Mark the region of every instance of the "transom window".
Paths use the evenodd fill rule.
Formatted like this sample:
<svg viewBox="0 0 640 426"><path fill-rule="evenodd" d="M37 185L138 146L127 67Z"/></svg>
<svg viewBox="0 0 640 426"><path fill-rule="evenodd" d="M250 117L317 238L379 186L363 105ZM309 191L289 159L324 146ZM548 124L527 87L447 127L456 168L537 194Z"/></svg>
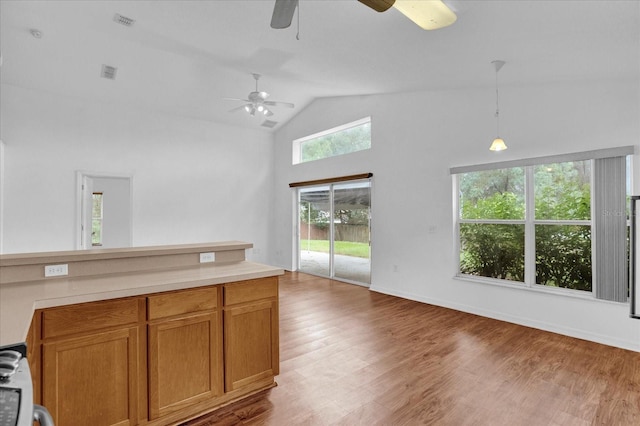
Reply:
<svg viewBox="0 0 640 426"><path fill-rule="evenodd" d="M456 188L456 231L459 256L457 274L462 277L476 276L481 280L520 283L527 287L541 286L595 293L596 298L625 302L628 296L627 261L627 215L626 211L628 158L623 154L633 152L631 147L624 148L485 165L453 168Z"/></svg>
<svg viewBox="0 0 640 426"><path fill-rule="evenodd" d="M299 139L293 141L293 164L297 164L337 156L343 155L371 148L371 118L369 117L340 126Z"/></svg>

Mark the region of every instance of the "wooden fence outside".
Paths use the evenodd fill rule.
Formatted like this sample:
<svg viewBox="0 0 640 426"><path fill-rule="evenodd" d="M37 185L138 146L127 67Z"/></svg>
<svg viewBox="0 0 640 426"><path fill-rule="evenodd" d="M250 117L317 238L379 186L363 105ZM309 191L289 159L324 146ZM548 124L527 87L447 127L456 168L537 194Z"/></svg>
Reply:
<svg viewBox="0 0 640 426"><path fill-rule="evenodd" d="M334 230L335 234L333 238L337 241L347 241L363 243L369 243L369 227L365 225L334 224ZM309 227L309 225L305 223L300 223L300 239L323 240L329 240L329 230L328 226L321 228L313 224Z"/></svg>

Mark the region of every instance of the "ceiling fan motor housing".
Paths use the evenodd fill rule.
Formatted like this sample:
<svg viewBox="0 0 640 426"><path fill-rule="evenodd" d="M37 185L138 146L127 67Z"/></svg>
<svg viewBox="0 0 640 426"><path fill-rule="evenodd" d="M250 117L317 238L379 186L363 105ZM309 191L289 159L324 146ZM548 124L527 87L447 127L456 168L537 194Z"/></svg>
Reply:
<svg viewBox="0 0 640 426"><path fill-rule="evenodd" d="M255 92L251 92L248 96L248 99L252 102L256 103L263 102L269 95L269 94L265 92L261 92L253 91Z"/></svg>

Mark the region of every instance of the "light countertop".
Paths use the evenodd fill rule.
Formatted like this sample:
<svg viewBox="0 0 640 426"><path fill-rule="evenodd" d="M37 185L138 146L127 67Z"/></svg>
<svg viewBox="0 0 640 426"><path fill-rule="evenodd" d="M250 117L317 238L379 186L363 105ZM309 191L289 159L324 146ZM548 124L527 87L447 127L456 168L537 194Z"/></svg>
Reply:
<svg viewBox="0 0 640 426"><path fill-rule="evenodd" d="M181 289L240 281L284 274L284 269L246 261L238 261L202 266L194 266L142 272L132 272L89 277L75 277L41 280L13 283L0 284L0 346L24 341L35 309L118 298Z"/></svg>

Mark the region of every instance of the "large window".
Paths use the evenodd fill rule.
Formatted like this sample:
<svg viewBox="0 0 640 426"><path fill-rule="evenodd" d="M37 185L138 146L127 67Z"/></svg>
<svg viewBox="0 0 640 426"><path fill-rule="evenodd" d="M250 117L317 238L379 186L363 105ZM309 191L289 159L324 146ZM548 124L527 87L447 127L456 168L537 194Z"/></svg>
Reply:
<svg viewBox="0 0 640 426"><path fill-rule="evenodd" d="M627 160L623 154L632 152L631 147L617 149L476 166L454 168L456 190L456 232L458 236L458 276L479 277L486 280L519 283L529 287L540 286L592 292L599 298L626 302L627 292L627 216L626 212L627 184Z"/></svg>
<svg viewBox="0 0 640 426"><path fill-rule="evenodd" d="M371 148L371 119L368 117L363 119L302 138L298 139L293 142L293 164L308 162L355 152Z"/></svg>

